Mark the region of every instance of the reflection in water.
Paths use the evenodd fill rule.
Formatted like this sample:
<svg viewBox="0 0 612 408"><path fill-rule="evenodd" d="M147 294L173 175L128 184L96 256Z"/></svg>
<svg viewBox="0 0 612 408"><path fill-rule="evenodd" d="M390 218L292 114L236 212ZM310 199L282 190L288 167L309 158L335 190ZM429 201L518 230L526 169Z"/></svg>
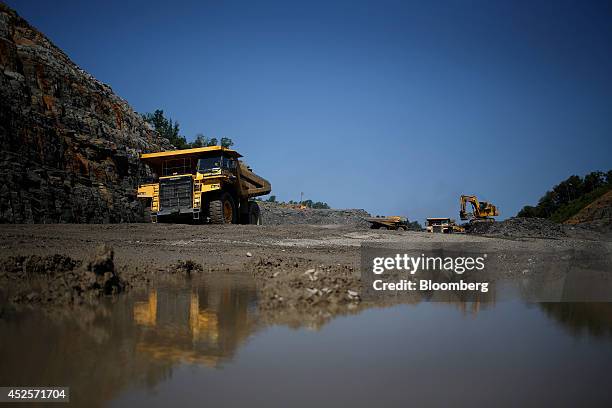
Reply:
<svg viewBox="0 0 612 408"><path fill-rule="evenodd" d="M72 388L71 397L75 405L100 406L134 390L180 381L176 376L177 367L190 363L214 377L217 368L234 359L231 366L240 366L241 358L235 358L237 352L250 336L261 328L260 321L271 321L268 316L262 316L256 307L256 293L253 286L230 284L216 281L187 287L162 287L140 295L133 294L93 307L49 314L29 313L10 320L0 319L0 385L68 385ZM339 320L369 327L378 325L376 329L368 330L368 335L383 335L387 332L421 342L419 352L405 354L411 359L426 354L429 346L438 350L455 350L456 336L439 336L450 326L460 338L477 329L479 333L490 333L492 340L486 347L495 357L498 364L512 366L517 354L504 359L507 346L504 338L496 338L496 331L508 324L508 316L517 331L523 330L532 350L539 344L546 344L545 350L550 350L549 342L564 343L566 335L546 331L544 324L528 325L535 320L540 323L548 316L576 335L605 336L612 338L612 304L541 304L543 315L519 302L496 303L495 293L488 293L481 301L469 302L458 300L447 304L473 319L462 320L457 313L438 313L446 304L421 302L402 307L402 313L411 315L418 324L404 327L402 332L397 331L398 309L393 307L380 311L380 320L372 321L365 313ZM316 360L316 369L309 381L317 381L316 375L362 358L359 348L352 349L352 342L343 342L325 330L307 336L322 336L323 349L309 350L316 355L328 356ZM282 348L297 348L286 363L295 376L313 364L313 357L300 357L308 347L303 343L300 347L289 342ZM400 349L368 348L368 353L382 361L387 357L386 353L400 353ZM538 354L526 357L536 369L549 361L538 361ZM436 316L435 329L426 330L431 313ZM358 381L359 373L349 378L337 378L333 382ZM274 343L276 330L262 337ZM431 356L430 368L444 363ZM399 364L398 370L411 370L410 364ZM399 378L410 373L398 371ZM271 375L262 369L261 376ZM594 354L602 352L591 348Z"/></svg>
<svg viewBox="0 0 612 408"><path fill-rule="evenodd" d="M135 302L133 307L134 313L134 319L135 323L141 326L155 326L157 318L157 290L152 290L148 296L148 301L144 302L140 301Z"/></svg>
<svg viewBox="0 0 612 408"><path fill-rule="evenodd" d="M484 302L477 300L472 302L468 302L462 301L452 302L462 313L465 316L469 315L475 317L476 317L482 308L491 307L493 301L489 300Z"/></svg>
<svg viewBox="0 0 612 408"><path fill-rule="evenodd" d="M574 335L581 335L585 333L597 337L612 337L612 303L539 303L540 306L548 316L556 321Z"/></svg>
<svg viewBox="0 0 612 408"><path fill-rule="evenodd" d="M137 352L149 354L153 359L196 364L203 364L210 367L215 367L225 360L231 359L242 342L256 330L255 301L256 297L254 289L233 287L217 288L208 286L195 288L187 293L166 288L154 290L149 294L147 300L135 302L133 308L134 321L144 329L136 345Z"/></svg>
<svg viewBox="0 0 612 408"><path fill-rule="evenodd" d="M78 406L100 406L127 388L137 386L151 387L172 378L173 368L180 363L196 363L217 368L221 362L231 359L240 345L255 329L255 292L252 287L221 284L184 288L159 288L141 297L134 294L118 298L113 302L103 302L97 306L63 310L50 313L25 313L8 320L0 318L0 386L44 385L71 386L71 404Z"/></svg>

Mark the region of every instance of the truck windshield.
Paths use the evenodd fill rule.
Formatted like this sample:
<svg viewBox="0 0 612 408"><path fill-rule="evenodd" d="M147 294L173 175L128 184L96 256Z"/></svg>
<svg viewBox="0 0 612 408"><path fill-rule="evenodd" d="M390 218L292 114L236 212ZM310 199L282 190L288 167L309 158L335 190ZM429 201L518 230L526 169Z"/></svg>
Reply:
<svg viewBox="0 0 612 408"><path fill-rule="evenodd" d="M210 157L199 159L197 168L198 172L202 173L210 171L214 169L227 168L231 168L230 159L226 157L220 156L215 157Z"/></svg>
<svg viewBox="0 0 612 408"><path fill-rule="evenodd" d="M192 162L190 158L180 158L176 159L171 159L167 160L162 163L162 176L169 176L183 174L189 174L193 172Z"/></svg>
<svg viewBox="0 0 612 408"><path fill-rule="evenodd" d="M199 159L197 168L200 173L212 170L212 169L221 168L222 161L222 157L211 157L207 158Z"/></svg>

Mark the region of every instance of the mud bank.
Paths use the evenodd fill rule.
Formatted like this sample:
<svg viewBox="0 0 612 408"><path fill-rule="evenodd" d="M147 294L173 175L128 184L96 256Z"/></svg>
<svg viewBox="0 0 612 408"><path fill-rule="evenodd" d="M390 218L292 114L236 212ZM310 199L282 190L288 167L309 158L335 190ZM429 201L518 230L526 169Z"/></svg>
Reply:
<svg viewBox="0 0 612 408"><path fill-rule="evenodd" d="M102 296L119 294L125 290L127 283L116 273L114 263L114 253L112 248L102 245L97 250L95 257L89 261L77 260L65 255L59 254L43 256L33 255L27 256L23 255L13 256L3 259L0 265L0 292L7 302L14 304L68 305L94 301Z"/></svg>
<svg viewBox="0 0 612 408"><path fill-rule="evenodd" d="M180 261L162 268L153 269L125 268L121 274L115 267L113 248L106 245L100 245L96 250L95 256L90 260L79 260L60 254L42 256L34 255L11 256L0 260L0 304L11 305L27 305L33 307L51 308L89 304L95 304L104 297L112 297L136 288L144 288L151 284L172 280L184 281L203 274L204 270L202 265L191 260Z"/></svg>

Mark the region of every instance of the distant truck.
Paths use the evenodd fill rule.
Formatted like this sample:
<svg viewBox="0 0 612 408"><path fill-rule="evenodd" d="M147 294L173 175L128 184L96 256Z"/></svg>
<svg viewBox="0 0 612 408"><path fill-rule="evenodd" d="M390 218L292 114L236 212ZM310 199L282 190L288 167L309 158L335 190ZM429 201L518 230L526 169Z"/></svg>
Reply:
<svg viewBox="0 0 612 408"><path fill-rule="evenodd" d="M145 154L140 155L141 162L149 167L149 180L138 185L138 198L145 200L146 212L150 214L151 223L183 219L216 224L261 224L262 220L258 204L250 199L257 196L265 195L271 192L271 183L254 173L246 164L238 159L242 156L236 151L220 146L205 147Z"/></svg>
<svg viewBox="0 0 612 408"><path fill-rule="evenodd" d="M390 216L388 217L374 217L364 218L372 225L370 226L372 229L395 230L408 230L408 220L406 217L398 216Z"/></svg>
<svg viewBox="0 0 612 408"><path fill-rule="evenodd" d="M454 233L465 233L465 229L462 227L456 224L455 220L448 218L426 218L426 231L430 233L445 233L449 234Z"/></svg>

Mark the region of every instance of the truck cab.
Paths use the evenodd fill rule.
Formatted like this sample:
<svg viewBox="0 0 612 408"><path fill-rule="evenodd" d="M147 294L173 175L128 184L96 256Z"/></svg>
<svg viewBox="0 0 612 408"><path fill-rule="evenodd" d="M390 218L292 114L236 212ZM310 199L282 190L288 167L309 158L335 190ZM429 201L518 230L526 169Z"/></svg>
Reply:
<svg viewBox="0 0 612 408"><path fill-rule="evenodd" d="M152 222L186 219L202 222L221 224L232 223L261 224L261 217L258 205L251 198L271 192L271 186L269 182L253 173L250 168L240 160L241 155L234 150L220 146L210 146L198 148L143 154L140 159L146 175L139 184L138 197L144 201Z"/></svg>

